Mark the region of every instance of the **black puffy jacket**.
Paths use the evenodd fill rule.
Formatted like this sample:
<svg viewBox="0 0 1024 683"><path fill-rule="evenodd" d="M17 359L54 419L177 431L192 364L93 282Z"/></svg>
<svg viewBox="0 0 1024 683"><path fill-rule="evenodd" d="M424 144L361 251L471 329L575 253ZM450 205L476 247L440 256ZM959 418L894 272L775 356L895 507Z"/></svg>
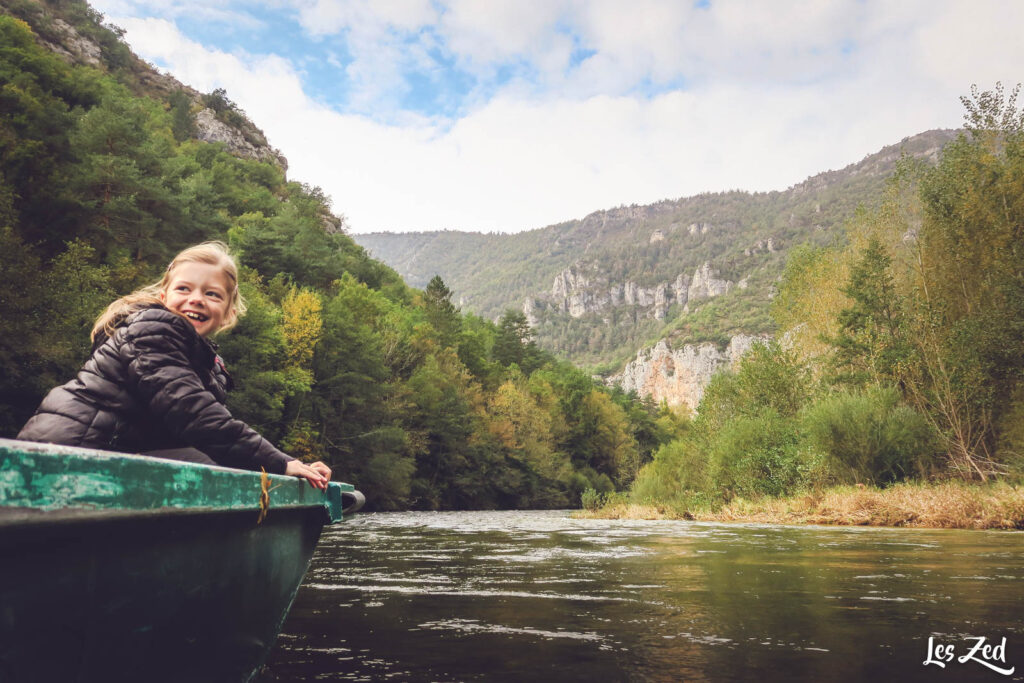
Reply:
<svg viewBox="0 0 1024 683"><path fill-rule="evenodd" d="M36 412L18 435L19 439L134 453L171 448L194 447L221 465L258 471L261 467L272 473L284 473L289 458L242 421L233 418L224 403L231 381L210 343L198 335L189 322L161 306L149 306L129 315L119 324L112 337L98 340L91 356L75 379L50 391Z"/></svg>

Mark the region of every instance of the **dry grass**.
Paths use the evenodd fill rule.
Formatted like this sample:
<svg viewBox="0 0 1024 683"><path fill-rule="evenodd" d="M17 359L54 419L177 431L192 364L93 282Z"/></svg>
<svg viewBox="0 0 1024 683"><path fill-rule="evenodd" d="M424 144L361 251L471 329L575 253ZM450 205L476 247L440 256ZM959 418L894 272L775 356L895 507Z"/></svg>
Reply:
<svg viewBox="0 0 1024 683"><path fill-rule="evenodd" d="M596 510L575 510L572 516L576 518L593 519L625 519L648 520L677 519L694 519L694 515L681 514L663 506L643 505L624 503L613 503Z"/></svg>
<svg viewBox="0 0 1024 683"><path fill-rule="evenodd" d="M708 521L908 527L981 529L1024 529L1024 487L1001 483L982 485L958 482L901 484L884 489L856 486L843 486L789 498L752 500L736 499L719 509L682 511L660 506L646 506L618 503L593 512L581 511L578 516L617 519L692 519Z"/></svg>

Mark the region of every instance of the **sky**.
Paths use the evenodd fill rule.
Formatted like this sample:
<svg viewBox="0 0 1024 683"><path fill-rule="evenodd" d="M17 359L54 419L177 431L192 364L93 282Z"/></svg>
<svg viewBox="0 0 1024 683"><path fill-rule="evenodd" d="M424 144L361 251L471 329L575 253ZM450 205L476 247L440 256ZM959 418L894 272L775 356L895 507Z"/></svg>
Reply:
<svg viewBox="0 0 1024 683"><path fill-rule="evenodd" d="M512 233L582 217L596 210L728 190L781 191L819 172L841 168L908 136L934 128L958 128L964 120L960 96L1001 83L1009 90L1024 78L1024 3L1014 0L266 0L91 0L142 58L203 93L222 87L289 160L288 178L323 188L352 233L446 229Z"/></svg>

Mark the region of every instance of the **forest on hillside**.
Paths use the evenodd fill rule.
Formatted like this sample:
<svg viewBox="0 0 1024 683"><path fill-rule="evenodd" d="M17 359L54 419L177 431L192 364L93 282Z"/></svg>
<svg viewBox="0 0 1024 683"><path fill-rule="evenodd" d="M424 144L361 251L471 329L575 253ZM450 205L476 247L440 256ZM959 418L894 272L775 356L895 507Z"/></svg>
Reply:
<svg viewBox="0 0 1024 683"><path fill-rule="evenodd" d="M618 372L638 351L666 338L675 346L713 341L724 347L735 333L756 334L777 332L767 310L791 248L803 244L826 246L845 241L843 226L861 206L876 208L899 159L904 156L932 161L942 147L955 137L955 131L931 130L905 139L840 170L823 172L783 192L712 192L640 206L623 206L593 213L581 219L514 234L484 234L451 231L358 235L354 239L414 284L425 285L434 274L441 275L467 310L492 319L508 308L529 310L538 343L545 349L603 376ZM685 305L673 303L655 315L654 306L607 302L610 290L630 283L637 288L663 288L681 278L688 285L696 269L707 263L718 277L737 285L721 296ZM553 295L555 277L569 271L587 280L571 290L578 300L607 301L571 315L565 308L566 294Z"/></svg>
<svg viewBox="0 0 1024 683"><path fill-rule="evenodd" d="M367 496L371 509L447 509L557 507L578 505L586 491L606 492L625 487L668 435L673 420L650 405L597 384L589 375L540 351L522 314L508 311L497 323L460 312L439 277L420 290L409 288L393 270L372 259L344 233L324 229L331 216L329 202L318 188L288 181L278 164L234 157L223 146L194 140L195 107L211 107L224 122L252 126L222 91L208 94L199 105L179 91L157 98L140 87L138 62L100 15L79 0L41 4L9 0L0 21L0 274L0 436L13 438L48 389L72 378L90 352L89 331L96 316L115 298L156 279L179 249L211 238L226 241L244 266L240 284L250 310L235 329L217 340L238 389L229 397L230 410L294 456L326 461L339 479L355 483ZM55 11L81 34L93 37L103 49L104 69L71 64L39 44L37 31L51 30Z"/></svg>
<svg viewBox="0 0 1024 683"><path fill-rule="evenodd" d="M739 498L754 499L819 491L836 484L888 486L898 482L952 479L982 482L1019 482L1024 472L1024 114L1015 106L1020 86L1007 95L999 85L963 98L967 131L946 147L936 167L906 160L889 186L882 205L874 210L861 210L847 228L847 240L842 246L798 248L791 254L770 313L781 334L777 342L756 346L733 371L717 373L707 388L694 419L680 425L678 435L658 450L621 501L670 507L678 512L711 508Z"/></svg>

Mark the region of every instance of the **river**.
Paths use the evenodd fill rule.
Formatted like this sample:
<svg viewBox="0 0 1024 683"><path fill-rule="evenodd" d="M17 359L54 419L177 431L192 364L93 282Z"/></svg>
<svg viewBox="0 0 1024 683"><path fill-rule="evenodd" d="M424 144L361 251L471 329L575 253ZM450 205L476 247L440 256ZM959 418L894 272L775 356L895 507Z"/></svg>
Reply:
<svg viewBox="0 0 1024 683"><path fill-rule="evenodd" d="M456 512L360 514L326 531L260 681L570 681L793 680L906 681L1024 680L1024 534L1015 532L739 525L690 522L577 520L565 512Z"/></svg>

